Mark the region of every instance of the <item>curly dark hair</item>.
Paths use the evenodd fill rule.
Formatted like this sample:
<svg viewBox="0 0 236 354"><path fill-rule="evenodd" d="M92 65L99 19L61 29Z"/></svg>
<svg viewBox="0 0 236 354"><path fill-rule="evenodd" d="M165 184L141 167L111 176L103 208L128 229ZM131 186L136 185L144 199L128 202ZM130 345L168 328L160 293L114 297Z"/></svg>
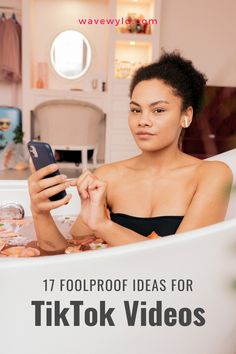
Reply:
<svg viewBox="0 0 236 354"><path fill-rule="evenodd" d="M170 53L164 52L161 56L158 61L152 63L146 66L142 66L135 72L130 85L130 98L135 87L139 82L146 80L155 79L161 80L171 87L172 87L174 94L182 98L182 111L186 111L187 107L192 106L193 110L193 116L200 112L203 104L204 96L204 90L207 79L205 75L193 67L192 61L186 59L181 56L178 51L175 51Z"/></svg>

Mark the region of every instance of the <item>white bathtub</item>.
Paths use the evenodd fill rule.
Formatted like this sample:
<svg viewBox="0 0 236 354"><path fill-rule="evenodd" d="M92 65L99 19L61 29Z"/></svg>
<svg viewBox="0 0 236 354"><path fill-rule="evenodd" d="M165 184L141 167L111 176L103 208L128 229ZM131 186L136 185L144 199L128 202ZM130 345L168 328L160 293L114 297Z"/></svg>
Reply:
<svg viewBox="0 0 236 354"><path fill-rule="evenodd" d="M2 259L0 263L0 331L1 336L0 349L1 354L143 354L236 354L236 288L233 290L233 283L236 279L236 238L235 195L232 193L226 221L194 231L160 239L75 255L65 255L28 259ZM168 326L164 324L157 326L140 326L140 315L135 326L128 326L124 309L124 301L137 301L145 301L148 308L155 307L157 301L162 301L163 308L172 307L178 312L182 308L188 308L192 311L200 306L204 311L205 324L199 327L193 324L185 326L179 324ZM84 301L80 326L73 326L71 309L68 316L70 326L46 326L44 312L41 326L34 326L35 314L31 301L61 301L61 306L68 306L71 300ZM63 279L82 280L98 279L127 281L125 291L60 291L59 286ZM101 326L97 324L89 326L83 322L83 309L91 307L97 309L100 301L105 301L107 306L115 308L113 314L114 326ZM12 194L13 182L1 181L0 186L1 200L17 200L23 204L28 215L26 184L18 181ZM133 292L132 285L134 279L166 280L166 290ZM171 291L171 285L174 279L190 279L193 283L193 291ZM236 174L236 149L214 158L228 163ZM76 213L79 207L78 198L74 197L73 205L57 213ZM46 292L44 287L46 279L55 280L53 289ZM146 308L145 303L141 307Z"/></svg>

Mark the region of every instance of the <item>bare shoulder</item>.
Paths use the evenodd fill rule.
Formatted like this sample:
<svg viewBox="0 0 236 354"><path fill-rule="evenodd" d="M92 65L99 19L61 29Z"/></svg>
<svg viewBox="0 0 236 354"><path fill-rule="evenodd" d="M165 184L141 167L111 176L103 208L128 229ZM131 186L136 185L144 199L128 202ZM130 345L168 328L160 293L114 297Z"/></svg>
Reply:
<svg viewBox="0 0 236 354"><path fill-rule="evenodd" d="M94 172L95 175L100 178L106 181L112 181L115 179L119 178L123 173L126 167L129 162L129 160L124 160L120 161L111 163L105 164L97 168Z"/></svg>
<svg viewBox="0 0 236 354"><path fill-rule="evenodd" d="M232 171L229 166L225 163L221 161L212 161L204 160L199 164L198 169L198 175L200 180L203 181L204 179L208 181L213 178L218 180L219 182L223 183L232 184L233 179L233 175Z"/></svg>

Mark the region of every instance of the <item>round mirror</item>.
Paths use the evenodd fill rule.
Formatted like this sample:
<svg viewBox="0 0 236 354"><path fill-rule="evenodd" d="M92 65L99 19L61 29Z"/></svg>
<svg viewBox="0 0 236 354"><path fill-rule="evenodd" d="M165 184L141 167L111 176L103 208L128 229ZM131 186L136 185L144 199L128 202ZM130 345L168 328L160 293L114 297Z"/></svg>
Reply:
<svg viewBox="0 0 236 354"><path fill-rule="evenodd" d="M60 33L54 40L51 47L51 54L50 52L52 66L58 74L64 78L69 79L76 79L82 76L87 70L91 62L91 48L89 43L85 36L79 32L75 30L67 30Z"/></svg>

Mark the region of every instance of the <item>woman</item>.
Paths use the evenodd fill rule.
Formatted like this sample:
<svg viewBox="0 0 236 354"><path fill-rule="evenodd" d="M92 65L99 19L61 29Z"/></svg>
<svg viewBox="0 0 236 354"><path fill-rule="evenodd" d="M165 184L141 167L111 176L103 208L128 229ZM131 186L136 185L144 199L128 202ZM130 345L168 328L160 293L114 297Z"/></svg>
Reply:
<svg viewBox="0 0 236 354"><path fill-rule="evenodd" d="M222 221L226 213L232 179L232 173L228 166L222 162L212 161L203 161L182 152L179 147L181 134L191 123L193 118L200 109L206 80L205 76L195 69L190 61L183 58L177 53L164 53L159 61L138 69L133 78L130 87L130 110L128 120L131 131L138 146L142 152L136 157L102 166L93 173L86 171L76 181L66 182L66 176L61 176L43 179L47 174L57 170L57 165L51 165L33 173L29 179L32 212L40 248L45 250L63 252L67 246L67 242L57 228L50 214L51 210L69 202L71 196L67 195L64 199L54 202L49 201L48 197L72 185L77 186L79 195L81 199L81 212L70 231L74 238L84 235L93 235L101 237L110 245L118 245L147 240L147 236L153 231L160 236L164 236L191 230ZM110 209L110 219L107 214L104 205Z"/></svg>

